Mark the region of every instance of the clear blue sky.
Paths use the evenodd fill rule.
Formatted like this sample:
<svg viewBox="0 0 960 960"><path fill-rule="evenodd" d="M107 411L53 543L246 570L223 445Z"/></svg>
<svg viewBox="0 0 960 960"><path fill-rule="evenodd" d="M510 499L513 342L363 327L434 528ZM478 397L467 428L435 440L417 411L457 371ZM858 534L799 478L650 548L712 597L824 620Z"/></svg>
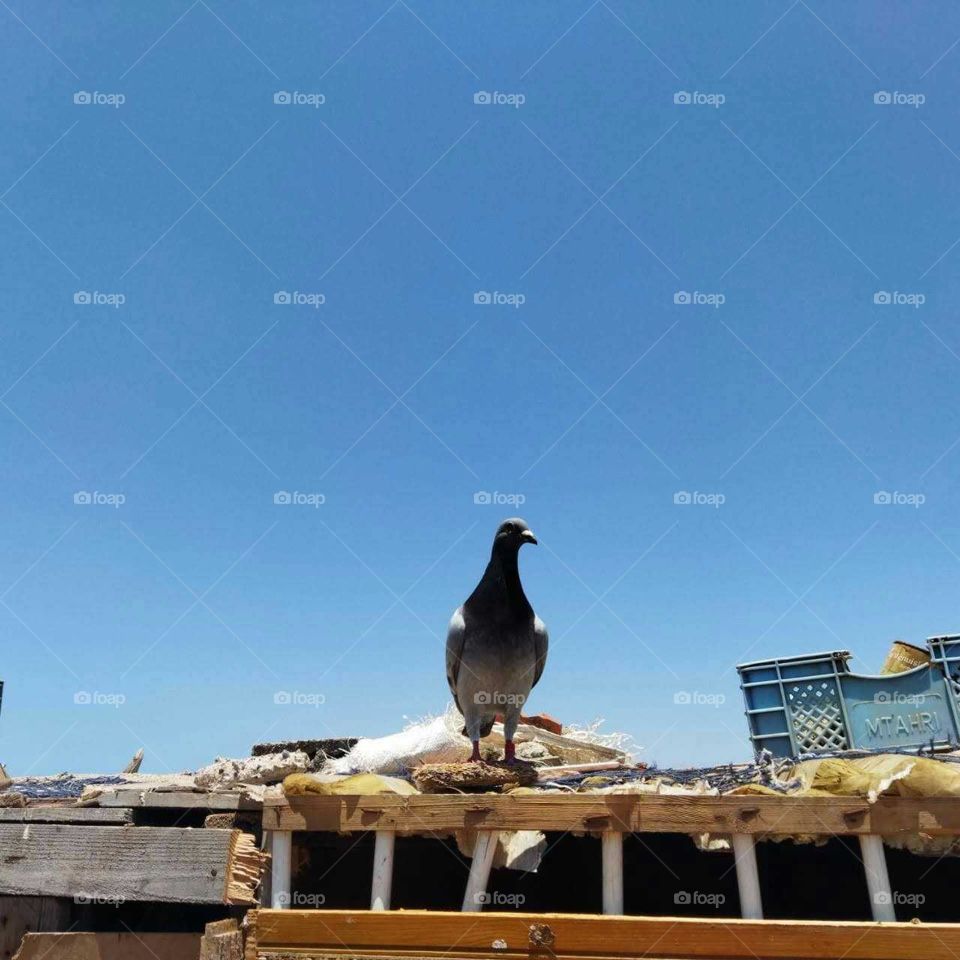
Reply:
<svg viewBox="0 0 960 960"><path fill-rule="evenodd" d="M4 150L0 159L3 314L0 377L1 676L0 757L14 774L117 769L142 745L146 771L192 767L266 739L385 733L448 702L442 652L447 619L479 579L497 522L520 512L542 540L520 558L526 592L553 635L549 663L529 706L574 723L605 716L608 729L630 731L660 764L723 762L750 754L734 666L736 661L849 647L863 670L878 669L890 640L959 631L960 265L960 10L951 4L849 3L406 2L97 4L94 9L10 0L1 4ZM523 496L523 506L474 503L478 491ZM874 504L877 491L923 496L923 504ZM674 504L679 491L713 495L713 503ZM723 702L674 705L681 690ZM278 490L325 502L273 503ZM281 290L307 302L274 304Z"/></svg>

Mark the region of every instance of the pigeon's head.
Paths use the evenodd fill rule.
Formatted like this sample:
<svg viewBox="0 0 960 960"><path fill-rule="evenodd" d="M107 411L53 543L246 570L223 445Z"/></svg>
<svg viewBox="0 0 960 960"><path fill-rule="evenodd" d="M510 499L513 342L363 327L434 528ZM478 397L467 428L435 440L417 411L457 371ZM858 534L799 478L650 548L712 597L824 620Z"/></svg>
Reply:
<svg viewBox="0 0 960 960"><path fill-rule="evenodd" d="M517 551L525 543L538 544L537 540L526 522L520 518L510 518L501 523L496 532L494 540L494 549Z"/></svg>

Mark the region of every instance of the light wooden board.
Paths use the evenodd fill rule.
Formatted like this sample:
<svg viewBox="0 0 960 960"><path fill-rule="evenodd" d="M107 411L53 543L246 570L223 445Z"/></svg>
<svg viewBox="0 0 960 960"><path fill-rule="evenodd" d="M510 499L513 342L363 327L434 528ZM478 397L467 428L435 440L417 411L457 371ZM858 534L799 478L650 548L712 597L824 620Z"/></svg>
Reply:
<svg viewBox="0 0 960 960"><path fill-rule="evenodd" d="M141 933L60 933L27 934L14 960L198 960L201 940L198 934Z"/></svg>
<svg viewBox="0 0 960 960"><path fill-rule="evenodd" d="M41 805L27 808L0 808L0 822L31 823L97 823L103 825L122 825L134 822L131 809L106 809L94 807L84 807Z"/></svg>
<svg viewBox="0 0 960 960"><path fill-rule="evenodd" d="M0 829L0 893L77 898L85 895L90 902L159 901L182 903L252 903L261 862L250 835L242 832L164 827L129 827L2 823Z"/></svg>
<svg viewBox="0 0 960 960"><path fill-rule="evenodd" d="M577 795L555 794L518 796L485 794L478 795L356 796L310 796L266 799L263 810L263 828L273 830L346 832L385 829L418 834L443 833L462 829L572 831L585 832L735 833L781 835L809 834L838 835L917 833L960 835L960 803L955 799L884 798L872 804L859 797L784 797L750 796L697 797L650 795Z"/></svg>
<svg viewBox="0 0 960 960"><path fill-rule="evenodd" d="M960 924L934 924L789 921L705 920L682 918L613 917L547 914L468 914L424 911L370 912L315 910L261 910L252 915L258 957L288 951L302 956L483 957L599 958L604 957L736 958L746 960L777 960L781 958L825 960L953 960L960 954ZM531 926L553 939L537 950L531 948ZM494 950L493 942L502 941L507 947Z"/></svg>
<svg viewBox="0 0 960 960"><path fill-rule="evenodd" d="M198 809L214 811L257 810L262 804L247 794L238 792L209 792L142 790L124 788L102 792L96 801L100 807L112 808L123 807L137 808L186 809Z"/></svg>

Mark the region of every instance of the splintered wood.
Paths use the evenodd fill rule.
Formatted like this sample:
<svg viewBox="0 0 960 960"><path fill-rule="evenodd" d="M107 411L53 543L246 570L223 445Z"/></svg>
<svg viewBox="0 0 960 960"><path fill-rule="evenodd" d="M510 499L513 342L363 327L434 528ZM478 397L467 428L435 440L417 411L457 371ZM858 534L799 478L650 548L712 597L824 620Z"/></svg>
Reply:
<svg viewBox="0 0 960 960"><path fill-rule="evenodd" d="M265 858L258 848L252 835L238 830L232 830L227 867L227 878L225 902L231 904L250 904L255 902L255 892L260 882L261 872Z"/></svg>

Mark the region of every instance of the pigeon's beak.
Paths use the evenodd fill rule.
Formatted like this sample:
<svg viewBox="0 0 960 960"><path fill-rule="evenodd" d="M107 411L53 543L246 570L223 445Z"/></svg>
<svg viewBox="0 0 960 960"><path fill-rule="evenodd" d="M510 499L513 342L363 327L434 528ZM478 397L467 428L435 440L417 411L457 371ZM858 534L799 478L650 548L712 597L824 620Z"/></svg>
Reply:
<svg viewBox="0 0 960 960"><path fill-rule="evenodd" d="M521 540L526 543L530 543L536 545L538 542L531 530L527 529L521 533Z"/></svg>

